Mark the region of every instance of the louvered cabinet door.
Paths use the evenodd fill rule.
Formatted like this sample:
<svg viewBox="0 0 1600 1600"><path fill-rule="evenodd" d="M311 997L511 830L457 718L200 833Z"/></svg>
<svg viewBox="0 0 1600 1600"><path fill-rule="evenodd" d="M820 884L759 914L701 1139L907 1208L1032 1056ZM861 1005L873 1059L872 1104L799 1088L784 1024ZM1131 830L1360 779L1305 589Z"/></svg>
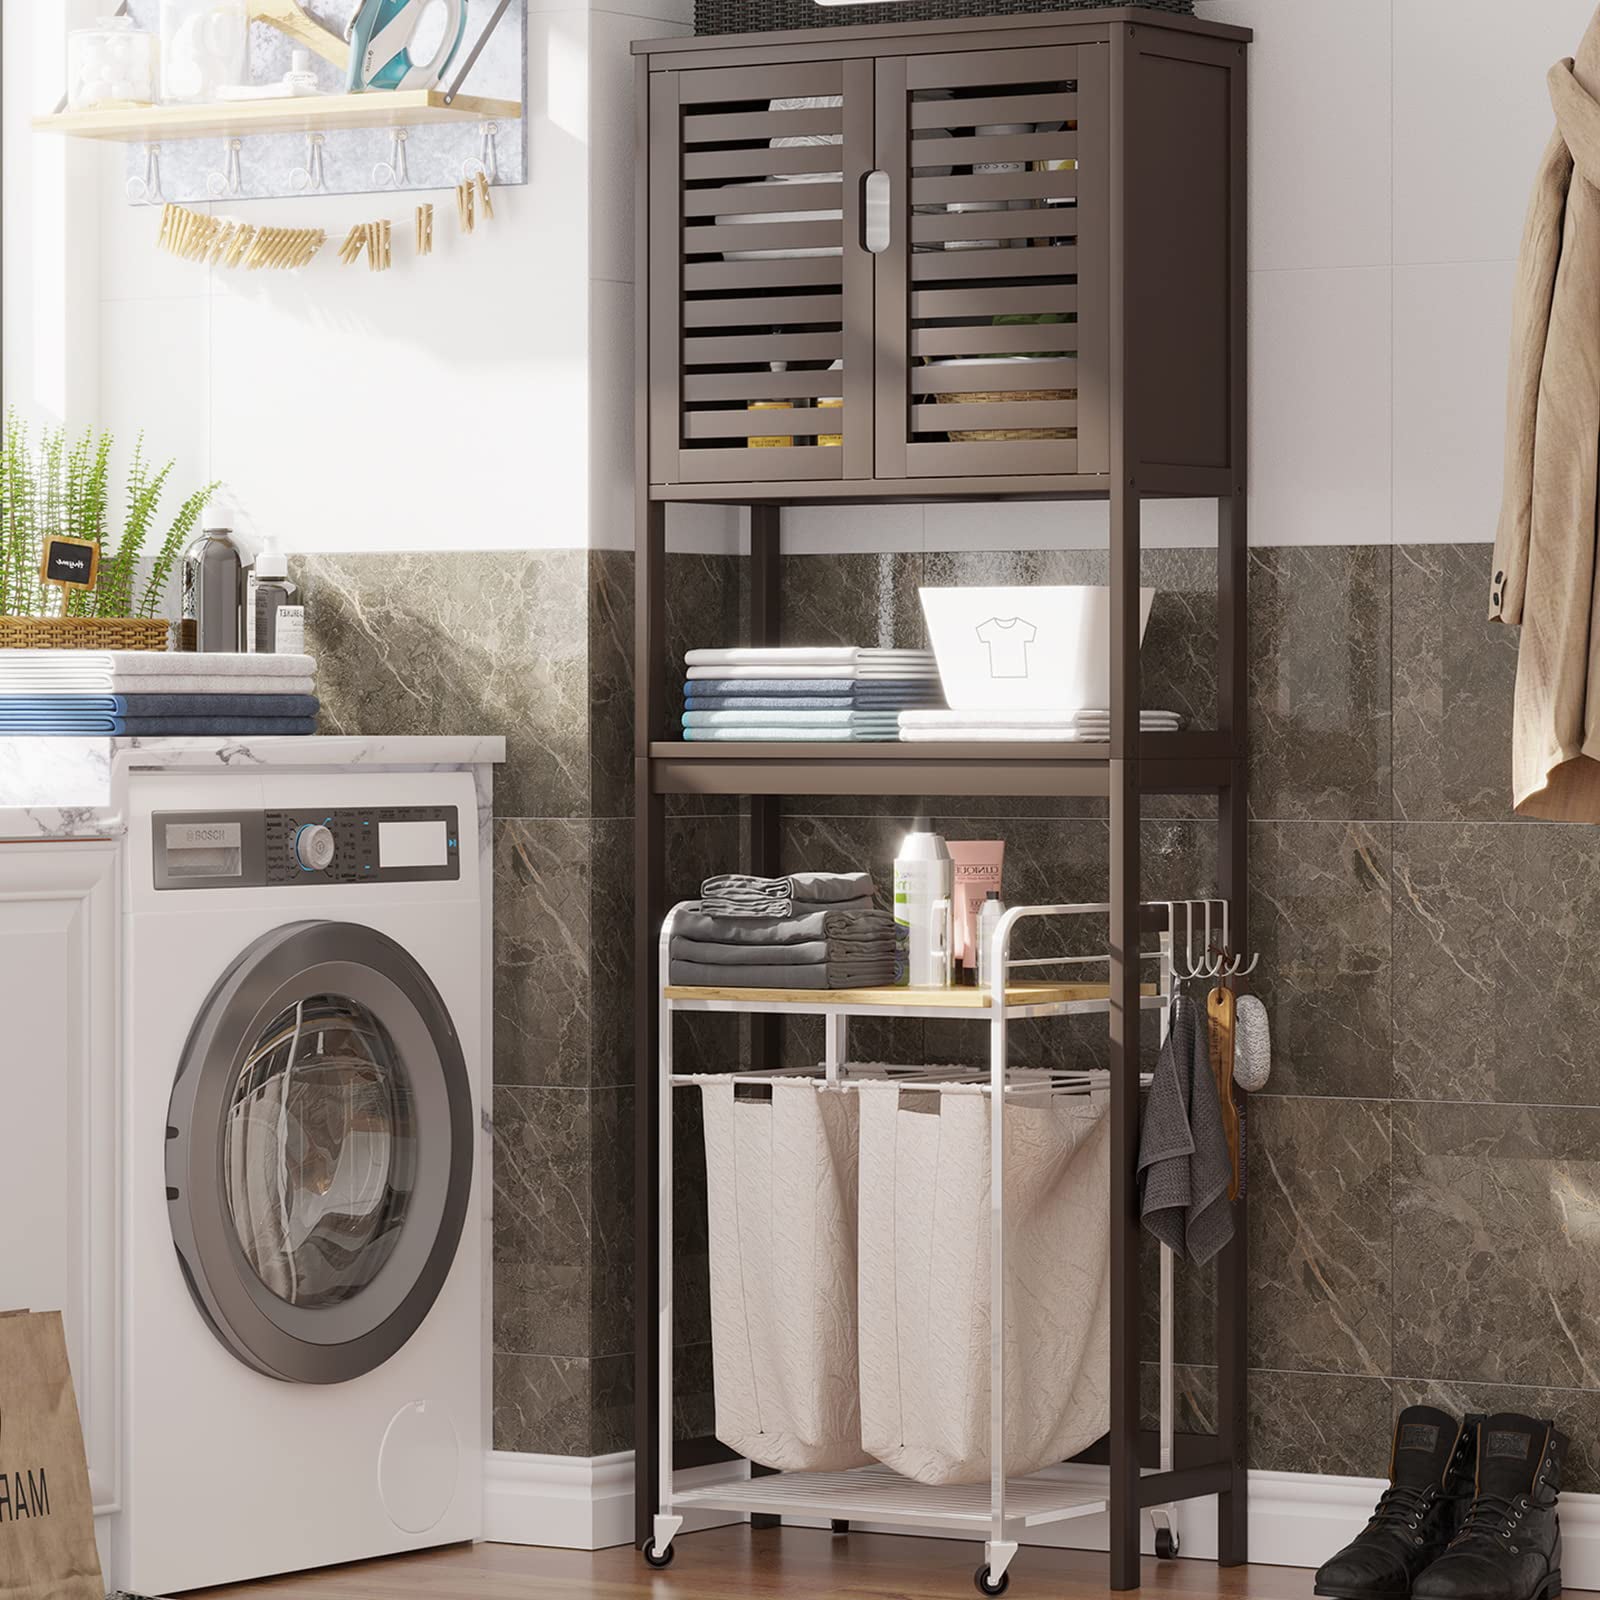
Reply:
<svg viewBox="0 0 1600 1600"><path fill-rule="evenodd" d="M873 62L858 60L674 71L652 76L650 102L650 332L651 477L659 483L731 483L872 477L873 260L860 239L862 182L873 161Z"/></svg>
<svg viewBox="0 0 1600 1600"><path fill-rule="evenodd" d="M1108 464L1108 51L1103 45L883 57L876 64L877 156L891 186L890 244L876 256L876 474L880 477L976 477L1104 473Z"/></svg>

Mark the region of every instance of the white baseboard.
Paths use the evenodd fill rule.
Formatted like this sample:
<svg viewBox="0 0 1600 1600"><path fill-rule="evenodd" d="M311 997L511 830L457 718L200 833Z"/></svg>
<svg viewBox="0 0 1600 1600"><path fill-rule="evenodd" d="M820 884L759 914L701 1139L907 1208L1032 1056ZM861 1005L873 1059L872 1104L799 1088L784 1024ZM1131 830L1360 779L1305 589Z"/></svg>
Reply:
<svg viewBox="0 0 1600 1600"><path fill-rule="evenodd" d="M633 1455L627 1452L591 1459L493 1453L486 1474L485 1537L488 1541L591 1549L630 1544L633 1538ZM1361 1531L1384 1484L1375 1479L1254 1471L1250 1472L1250 1557L1254 1564L1313 1568ZM1561 1500L1564 1586L1600 1590L1600 1494L1567 1494ZM1209 1497L1176 1507L1182 1556L1216 1559L1216 1501ZM1046 1526L1023 1542L1040 1546L1076 1549L1108 1549L1108 1520L1103 1514ZM743 1463L702 1468L678 1476L685 1482L714 1481L745 1474ZM1051 1474L1072 1483L1104 1482L1105 1469L1063 1466ZM685 1521L684 1533L743 1520L733 1514L701 1512ZM1153 1529L1146 1518L1143 1541L1146 1553L1153 1553ZM825 1522L786 1518L796 1525L826 1526Z"/></svg>
<svg viewBox="0 0 1600 1600"><path fill-rule="evenodd" d="M490 1452L485 1473L485 1541L591 1550L631 1544L634 1537L633 1452L624 1452L592 1458ZM748 1475L747 1463L718 1464L677 1475L685 1483L719 1481ZM735 1514L704 1511L686 1517L683 1532L692 1532L744 1520Z"/></svg>

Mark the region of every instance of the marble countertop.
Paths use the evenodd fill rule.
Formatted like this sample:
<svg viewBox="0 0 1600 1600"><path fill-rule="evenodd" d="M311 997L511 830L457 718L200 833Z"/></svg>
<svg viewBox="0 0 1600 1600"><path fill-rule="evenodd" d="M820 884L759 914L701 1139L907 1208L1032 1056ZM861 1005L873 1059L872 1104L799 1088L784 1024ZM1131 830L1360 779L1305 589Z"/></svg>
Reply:
<svg viewBox="0 0 1600 1600"><path fill-rule="evenodd" d="M215 738L0 738L0 842L117 838L125 829L127 784L141 772L226 768L440 770L487 769L505 760L505 740L498 737L321 736L240 741Z"/></svg>

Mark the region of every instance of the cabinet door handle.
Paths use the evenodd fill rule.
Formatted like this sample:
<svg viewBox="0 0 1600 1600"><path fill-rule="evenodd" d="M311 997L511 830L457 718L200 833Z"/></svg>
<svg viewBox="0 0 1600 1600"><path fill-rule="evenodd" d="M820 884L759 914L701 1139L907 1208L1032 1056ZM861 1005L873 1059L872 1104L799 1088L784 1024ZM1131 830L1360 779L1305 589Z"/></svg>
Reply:
<svg viewBox="0 0 1600 1600"><path fill-rule="evenodd" d="M891 238L891 181L888 173L880 169L867 173L863 186L863 245L868 252L876 254L885 251L889 246Z"/></svg>

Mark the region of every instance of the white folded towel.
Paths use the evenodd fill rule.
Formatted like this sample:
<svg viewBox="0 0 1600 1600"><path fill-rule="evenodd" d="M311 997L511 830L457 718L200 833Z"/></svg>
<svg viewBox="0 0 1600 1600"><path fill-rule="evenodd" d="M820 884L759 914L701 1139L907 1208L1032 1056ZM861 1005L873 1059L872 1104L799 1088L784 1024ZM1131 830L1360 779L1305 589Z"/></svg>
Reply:
<svg viewBox="0 0 1600 1600"><path fill-rule="evenodd" d="M1108 734L1065 727L990 727L971 726L946 728L900 728L900 742L948 743L991 742L1087 743L1106 744L1110 743Z"/></svg>
<svg viewBox="0 0 1600 1600"><path fill-rule="evenodd" d="M136 693L143 692L314 693L315 659L306 655L281 655L119 651L0 650L0 694L71 692L106 693Z"/></svg>
<svg viewBox="0 0 1600 1600"><path fill-rule="evenodd" d="M868 666L852 663L796 665L774 663L766 665L690 665L686 671L689 681L752 679L777 681L808 679L840 680L863 679L938 679L937 669L920 665L904 667Z"/></svg>

